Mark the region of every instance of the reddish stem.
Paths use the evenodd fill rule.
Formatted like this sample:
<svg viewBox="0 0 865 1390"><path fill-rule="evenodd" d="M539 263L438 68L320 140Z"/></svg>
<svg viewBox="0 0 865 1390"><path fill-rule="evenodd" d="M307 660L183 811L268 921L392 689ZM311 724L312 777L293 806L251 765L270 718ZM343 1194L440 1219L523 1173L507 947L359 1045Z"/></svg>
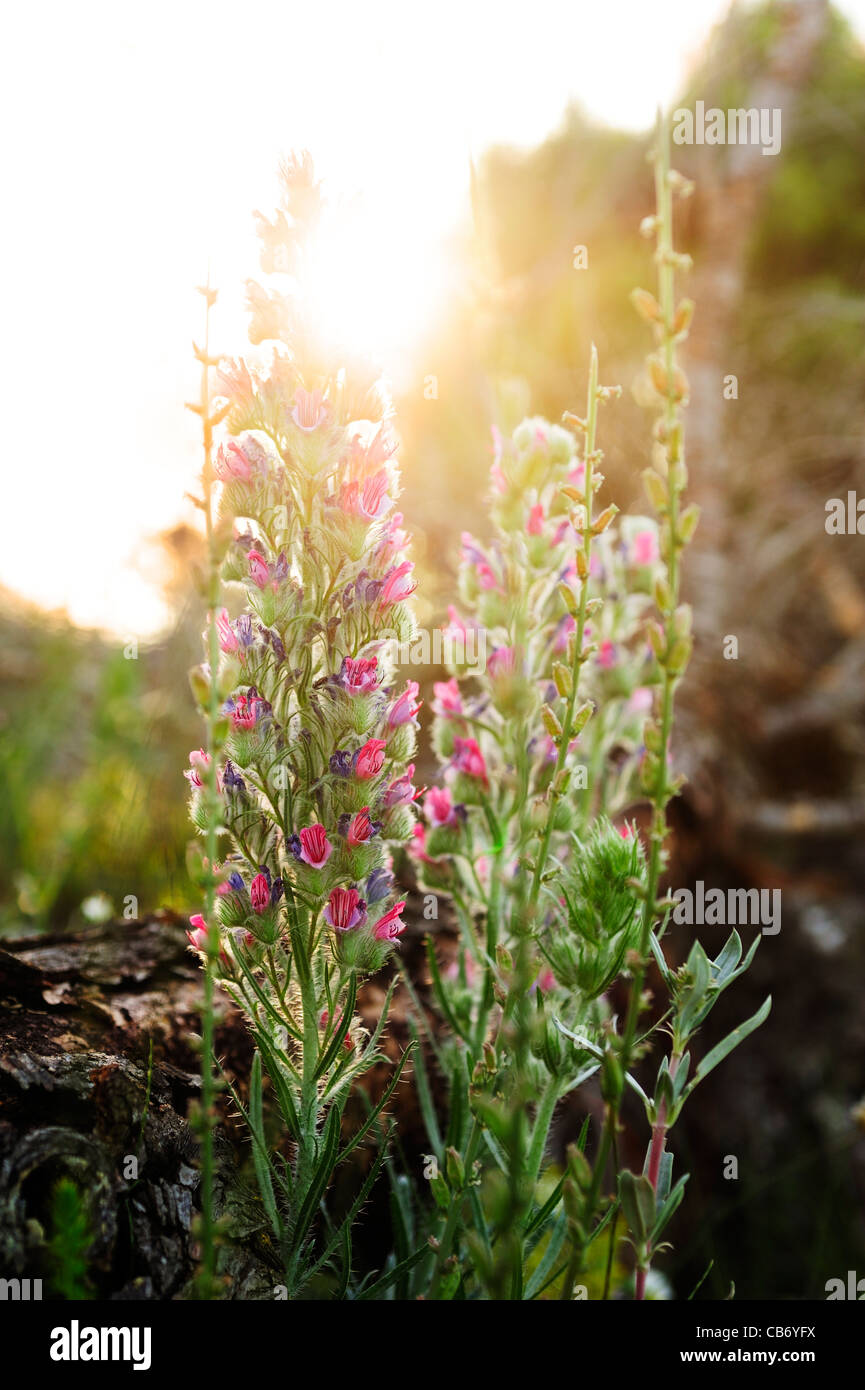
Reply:
<svg viewBox="0 0 865 1390"><path fill-rule="evenodd" d="M647 1174L648 1179L653 1189L657 1193L661 1159L664 1153L667 1129L666 1122L666 1102L661 1100L656 1121L653 1127ZM649 1249L647 1264L637 1268L635 1282L635 1301L644 1300L647 1274L651 1259L651 1249ZM674 1053L670 1058L669 1074L674 1080L680 1059Z"/></svg>

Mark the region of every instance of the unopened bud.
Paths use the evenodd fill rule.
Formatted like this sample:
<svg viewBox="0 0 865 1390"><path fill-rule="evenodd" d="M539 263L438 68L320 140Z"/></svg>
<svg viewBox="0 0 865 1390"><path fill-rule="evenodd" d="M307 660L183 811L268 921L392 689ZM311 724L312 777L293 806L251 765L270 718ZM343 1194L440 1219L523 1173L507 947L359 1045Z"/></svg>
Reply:
<svg viewBox="0 0 865 1390"><path fill-rule="evenodd" d="M643 319L649 322L658 322L661 318L661 309L655 297L649 292L640 288L635 288L630 295L631 301L637 311Z"/></svg>

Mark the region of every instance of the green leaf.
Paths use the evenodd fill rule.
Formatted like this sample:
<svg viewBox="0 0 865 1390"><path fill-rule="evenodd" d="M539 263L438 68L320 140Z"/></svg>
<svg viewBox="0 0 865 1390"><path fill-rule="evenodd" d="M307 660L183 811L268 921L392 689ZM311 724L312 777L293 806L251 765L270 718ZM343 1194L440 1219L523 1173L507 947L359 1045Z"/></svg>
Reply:
<svg viewBox="0 0 865 1390"><path fill-rule="evenodd" d="M456 1057L451 1077L450 1098L450 1111L447 1134L445 1141L446 1147L452 1146L461 1151L464 1146L470 1112L469 1097L469 1079L466 1073L467 1050L461 1050Z"/></svg>
<svg viewBox="0 0 865 1390"><path fill-rule="evenodd" d="M650 1242L654 1244L674 1214L681 1202L684 1195L685 1186L688 1180L688 1174L683 1174L664 1200L663 1204L659 1204L658 1214L650 1235Z"/></svg>
<svg viewBox="0 0 865 1390"><path fill-rule="evenodd" d="M424 1057L417 1030L413 1020L409 1018L408 1023L414 1045L415 1058L414 1077L417 1096L428 1139L432 1150L441 1163L443 1162L444 1147L430 1088Z"/></svg>
<svg viewBox="0 0 865 1390"><path fill-rule="evenodd" d="M439 1290L438 1297L439 1301L452 1301L459 1288L461 1280L461 1272L459 1264L455 1263L439 1282Z"/></svg>
<svg viewBox="0 0 865 1390"><path fill-rule="evenodd" d="M650 946L654 955L659 971L666 985L671 989L674 982L674 974L670 969L665 959L661 945L654 932L650 933Z"/></svg>
<svg viewBox="0 0 865 1390"><path fill-rule="evenodd" d="M260 1193L274 1233L279 1239L282 1235L283 1224L276 1205L271 1174L272 1166L265 1135L263 1117L261 1054L256 1050L253 1060L250 1079L249 1108L248 1118L253 1140L253 1159Z"/></svg>
<svg viewBox="0 0 865 1390"><path fill-rule="evenodd" d="M390 1099L399 1081L403 1071L414 1049L414 1045L410 1044L403 1053L397 1065L393 1076L380 1099L372 1109L363 1124L356 1131L339 1156L336 1166L342 1163L349 1155L363 1140Z"/></svg>
<svg viewBox="0 0 865 1390"><path fill-rule="evenodd" d="M529 1279L525 1289L525 1300L532 1300L542 1291L549 1274L559 1256L567 1231L567 1218L565 1214L561 1213L555 1226L551 1233L547 1246L539 1263Z"/></svg>
<svg viewBox="0 0 865 1390"><path fill-rule="evenodd" d="M609 1224L620 1207L620 1201L617 1199L611 1202L603 1216L593 1230L590 1236L587 1245L587 1249L600 1236Z"/></svg>
<svg viewBox="0 0 865 1390"><path fill-rule="evenodd" d="M754 1015L736 1028L711 1050L702 1060L685 1094L689 1095L700 1081L706 1076L751 1033L763 1023L769 1015L772 1000L770 994Z"/></svg>
<svg viewBox="0 0 865 1390"><path fill-rule="evenodd" d="M662 1206L668 1195L671 1185L673 1162L673 1155L665 1149L661 1157L656 1192L656 1205ZM648 1164L651 1147L650 1143L647 1153L646 1164Z"/></svg>
<svg viewBox="0 0 865 1390"><path fill-rule="evenodd" d="M735 929L730 936L719 954L712 964L716 974L715 982L720 988L727 979L728 975L734 970L741 957L741 939Z"/></svg>
<svg viewBox="0 0 865 1390"><path fill-rule="evenodd" d="M644 1245L655 1221L655 1192L648 1178L642 1175L637 1175L628 1170L623 1170L619 1176L619 1191L621 1204L629 1229L637 1244Z"/></svg>
<svg viewBox="0 0 865 1390"><path fill-rule="evenodd" d="M339 1056L353 1018L357 993L357 974L353 971L350 978L348 994L340 1019L330 1043L321 1058L315 1072L315 1080L320 1079L330 1068Z"/></svg>
<svg viewBox="0 0 865 1390"><path fill-rule="evenodd" d="M364 1181L358 1194L347 1213L327 1244L322 1254L308 1272L306 1277L308 1281L327 1262L346 1232L350 1233L356 1217L367 1200L387 1155L387 1150L383 1145ZM351 1248L349 1240L349 1255Z"/></svg>
<svg viewBox="0 0 865 1390"><path fill-rule="evenodd" d="M395 976L391 981L381 1008L378 1021L368 1044L363 1053L363 1060L371 1060L387 1021L394 991L398 982Z"/></svg>
<svg viewBox="0 0 865 1390"><path fill-rule="evenodd" d="M540 1235L561 1200L563 1188L567 1177L566 1172L558 1181L552 1193L534 1215L526 1227L526 1239L529 1240L536 1233Z"/></svg>
<svg viewBox="0 0 865 1390"><path fill-rule="evenodd" d="M654 1115L654 1108L651 1100L641 1086L629 1072L625 1072L625 1081L636 1093L642 1101L646 1109L647 1115L652 1122Z"/></svg>
<svg viewBox="0 0 865 1390"><path fill-rule="evenodd" d="M317 1210L337 1163L340 1126L340 1114L337 1107L333 1107L328 1113L323 1132L316 1156L314 1174L295 1219L290 1249L292 1253L296 1252L305 1240Z"/></svg>
<svg viewBox="0 0 865 1390"><path fill-rule="evenodd" d="M453 1033L469 1043L470 1037L466 1030L461 1026L454 1013L447 995L441 976L432 936L426 935L426 951L435 997Z"/></svg>
<svg viewBox="0 0 865 1390"><path fill-rule="evenodd" d="M283 1072L281 1062L265 1033L259 1028L254 1031L255 1040L263 1057L268 1074L275 1089L281 1115L294 1141L300 1143L300 1124L297 1110L290 1086Z"/></svg>
<svg viewBox="0 0 865 1390"><path fill-rule="evenodd" d="M366 1287L358 1296L358 1300L366 1301L379 1298L382 1293L398 1282L423 1259L429 1254L429 1246L425 1243L408 1257L396 1265L387 1273L374 1283Z"/></svg>

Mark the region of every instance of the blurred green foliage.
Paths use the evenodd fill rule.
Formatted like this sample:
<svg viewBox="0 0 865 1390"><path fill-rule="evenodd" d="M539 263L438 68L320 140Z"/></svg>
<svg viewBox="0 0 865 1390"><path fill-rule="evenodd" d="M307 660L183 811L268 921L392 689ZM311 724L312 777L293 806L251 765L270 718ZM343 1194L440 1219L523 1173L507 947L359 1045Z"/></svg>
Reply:
<svg viewBox="0 0 865 1390"><path fill-rule="evenodd" d="M106 916L136 916L169 904L182 909L192 901L184 870L184 845L189 837L182 770L198 729L186 675L196 641L183 618L162 641L133 650L98 634L77 629L60 616L39 614L9 596L3 604L0 620L0 846L0 929L39 928Z"/></svg>

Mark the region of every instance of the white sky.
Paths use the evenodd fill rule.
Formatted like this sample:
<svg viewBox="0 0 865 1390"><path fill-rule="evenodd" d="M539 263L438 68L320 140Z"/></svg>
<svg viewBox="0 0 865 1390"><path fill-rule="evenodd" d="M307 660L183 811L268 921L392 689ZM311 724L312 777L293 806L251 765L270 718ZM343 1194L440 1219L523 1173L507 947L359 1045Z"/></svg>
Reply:
<svg viewBox="0 0 865 1390"><path fill-rule="evenodd" d="M192 291L208 267L221 295L215 316L214 347L235 354L246 346L243 279L258 272L251 211L275 206L277 161L290 148L308 146L331 193L356 200L344 223L322 309L381 353L387 372L403 381L419 331L447 292L446 234L467 216L468 159L493 141L532 146L557 127L569 100L619 128L645 129L658 103L667 104L727 0L435 0L335 0L306 4L179 0L133 5L59 1L6 7L0 77L5 209L0 227L0 301L2 307L3 510L0 582L50 606L65 606L75 620L132 635L154 630L163 614L142 565L142 538L194 513L182 499L198 468L195 420L181 406L198 391L190 340L201 335L201 299ZM865 0L846 0L842 7L865 31Z"/></svg>

